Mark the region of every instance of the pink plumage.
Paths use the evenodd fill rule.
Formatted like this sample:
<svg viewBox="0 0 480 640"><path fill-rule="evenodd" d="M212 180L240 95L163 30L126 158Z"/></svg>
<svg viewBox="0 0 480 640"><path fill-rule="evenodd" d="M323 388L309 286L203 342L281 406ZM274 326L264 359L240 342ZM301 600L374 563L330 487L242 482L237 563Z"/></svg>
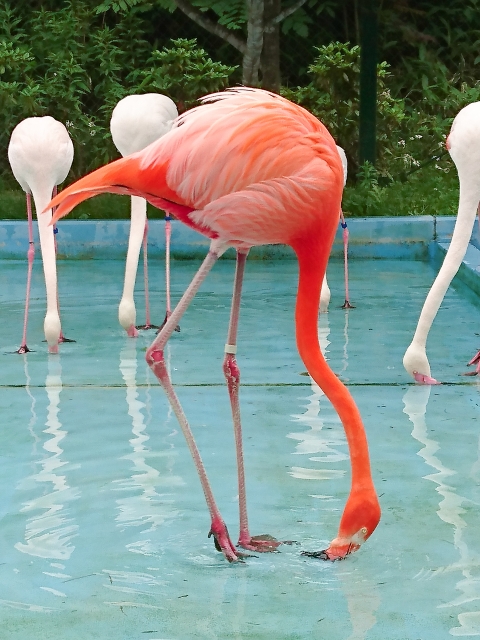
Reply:
<svg viewBox="0 0 480 640"><path fill-rule="evenodd" d="M236 361L237 333L244 268L249 247L256 245L280 243L291 245L297 255L299 264L299 283L295 315L298 350L310 374L334 405L344 425L352 458L352 484L337 536L326 550L311 555L325 559L341 558L356 550L372 534L380 519L380 508L371 476L367 442L360 414L349 392L331 370L322 355L318 340L318 317L321 286L339 217L344 177L341 161L334 141L324 126L311 114L281 97L258 89L241 88L206 97L202 105L180 116L169 133L143 150L100 169L66 189L51 203L58 206L56 218L62 217L78 203L98 193L109 192L138 195L172 213L181 221L213 239L208 255L172 314L146 353L147 362L163 387L181 426L197 468L211 518L210 534L214 536L216 546L230 562L241 559L242 555L232 542L218 508L191 430L171 382L164 356L165 345L201 284L216 261L230 245L238 250L231 314L223 367L231 402L237 456L240 523L239 546L252 551L273 551L281 543L268 536L250 536L248 524L239 401L239 369Z"/></svg>

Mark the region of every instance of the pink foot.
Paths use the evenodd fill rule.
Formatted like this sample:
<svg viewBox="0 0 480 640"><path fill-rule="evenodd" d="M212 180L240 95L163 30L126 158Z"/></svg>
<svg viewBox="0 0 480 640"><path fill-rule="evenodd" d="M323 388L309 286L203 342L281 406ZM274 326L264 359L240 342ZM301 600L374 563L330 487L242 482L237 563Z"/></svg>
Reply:
<svg viewBox="0 0 480 640"><path fill-rule="evenodd" d="M208 537L213 536L216 549L224 554L225 558L230 562L236 562L241 561L246 557L250 557L246 554L240 553L233 544L229 536L227 528L224 522L220 518L212 521L211 528Z"/></svg>
<svg viewBox="0 0 480 640"><path fill-rule="evenodd" d="M279 541L268 534L264 534L250 537L248 534L244 536L241 535L238 542L238 545L247 550L261 553L277 551L278 547L283 544L294 544L294 541Z"/></svg>
<svg viewBox="0 0 480 640"><path fill-rule="evenodd" d="M435 379L427 375L421 374L417 372L414 372L414 380L420 384L427 385L437 385L442 384L439 382Z"/></svg>
<svg viewBox="0 0 480 640"><path fill-rule="evenodd" d="M128 337L136 338L139 334L137 330L134 325L131 325L126 331Z"/></svg>
<svg viewBox="0 0 480 640"><path fill-rule="evenodd" d="M157 333L157 335L160 331L165 325L167 321L171 314L172 313L167 311L164 319ZM177 332L180 332L180 326L178 325L177 324L174 330Z"/></svg>
<svg viewBox="0 0 480 640"><path fill-rule="evenodd" d="M476 366L474 371L472 371L463 373L462 375L467 376L475 376L479 374L480 372L480 351L478 351L474 357L468 362L467 366L477 365Z"/></svg>

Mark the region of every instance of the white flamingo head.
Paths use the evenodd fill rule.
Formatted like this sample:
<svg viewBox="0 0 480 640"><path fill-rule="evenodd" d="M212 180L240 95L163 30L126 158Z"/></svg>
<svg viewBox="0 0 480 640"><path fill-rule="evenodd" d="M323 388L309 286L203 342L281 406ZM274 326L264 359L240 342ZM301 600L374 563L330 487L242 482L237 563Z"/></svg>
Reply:
<svg viewBox="0 0 480 640"><path fill-rule="evenodd" d="M120 153L124 156L140 151L167 133L172 127L174 121L178 114L175 104L171 99L164 95L152 93L137 95L130 95L120 100L113 110L110 123L110 129L114 143Z"/></svg>
<svg viewBox="0 0 480 640"><path fill-rule="evenodd" d="M403 364L407 372L420 384L439 384L435 379L431 377L431 371L429 362L426 353L425 346L412 342L405 352L403 359Z"/></svg>
<svg viewBox="0 0 480 640"><path fill-rule="evenodd" d="M35 190L47 190L50 198L54 186L64 181L72 165L74 152L72 141L65 126L50 116L30 117L20 122L12 132L8 149L8 156L13 174L25 192L34 194Z"/></svg>

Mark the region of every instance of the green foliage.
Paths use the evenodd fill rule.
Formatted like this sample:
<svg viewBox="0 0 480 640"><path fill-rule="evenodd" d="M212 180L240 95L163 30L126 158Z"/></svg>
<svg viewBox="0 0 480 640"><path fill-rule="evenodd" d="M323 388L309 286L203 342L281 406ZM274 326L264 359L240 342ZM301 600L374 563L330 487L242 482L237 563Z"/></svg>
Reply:
<svg viewBox="0 0 480 640"><path fill-rule="evenodd" d="M458 180L455 168L449 157L439 162L432 163L409 176L408 180L385 183L378 171L371 165L367 163L359 169L357 182L353 185L347 185L344 194L342 207L346 217L428 215L442 216L447 215L456 215L458 204Z"/></svg>
<svg viewBox="0 0 480 640"><path fill-rule="evenodd" d="M228 85L229 76L235 71L236 67L227 66L211 60L203 49L198 49L196 39L189 40L180 38L172 41L173 47L169 48L164 47L162 51L154 50L147 64L147 68L133 71L128 78L132 82L138 85L138 89L142 91L155 91L166 93L175 101L180 112L194 105L200 96L223 89Z"/></svg>
<svg viewBox="0 0 480 640"><path fill-rule="evenodd" d="M345 209L349 215L387 215L414 213L455 213L456 173L443 146L453 117L464 105L480 99L479 64L480 29L475 18L480 14L480 0L394 0L380 5L380 64L378 68L378 165L357 168L359 89L359 49L353 44L358 33L358 0L310 0L282 23L282 74L295 88L285 88L283 94L307 107L329 127L337 141L348 151L350 180L345 193ZM14 0L0 0L0 178L17 188L6 160L6 149L12 129L22 118L49 113L67 125L75 145L74 178L117 156L109 132L110 113L118 100L130 93L161 91L179 103L180 111L194 104L199 96L222 89L235 81L235 68L224 63L228 60L237 64L239 54L227 43L218 48L218 42L177 9L174 0ZM229 29L246 32L246 0L191 0L191 4ZM223 64L213 61L212 54L221 56ZM282 0L283 9L295 0ZM351 186L357 173L357 185Z"/></svg>
<svg viewBox="0 0 480 640"><path fill-rule="evenodd" d="M480 82L469 86L465 82L458 84L458 74L448 78L448 72L442 64L437 62L438 72L435 85L425 80L422 88L399 98L398 77L392 74L388 63L382 62L378 65L377 82L377 158L376 171L382 184L393 181L404 180L409 173L428 163L434 162L438 173L445 171L447 159L437 160L444 153L444 142L454 116L463 106L480 98ZM358 148L360 76L360 47L336 42L317 48L318 55L309 68L311 81L308 85L282 91L285 96L304 106L322 120L339 144L345 149L349 162L349 177L359 178L358 192L364 200L364 206L373 212L379 205L377 178L371 179L371 172L364 167L359 170L357 166Z"/></svg>
<svg viewBox="0 0 480 640"><path fill-rule="evenodd" d="M281 91L287 98L304 106L321 120L327 127L339 145L345 149L349 162L350 173L355 174L358 145L360 79L360 48L347 43L333 42L328 45L317 48L318 54L315 60L309 67L309 74L313 79L308 85ZM379 152L379 166L387 173L387 165L385 158L392 131L401 129L405 114L404 104L402 100L393 98L385 83L390 76L387 63L383 62L378 65L377 82L377 136Z"/></svg>
<svg viewBox="0 0 480 640"><path fill-rule="evenodd" d="M125 12L137 5L142 3L143 0L106 0L96 7L95 11L97 14L106 12L111 9L116 13Z"/></svg>
<svg viewBox="0 0 480 640"><path fill-rule="evenodd" d="M247 21L246 8L246 4L245 0L192 0L191 4L196 7L205 12L210 10L217 15L219 23L232 30L244 29Z"/></svg>
<svg viewBox="0 0 480 640"><path fill-rule="evenodd" d="M6 148L13 128L24 118L49 114L66 124L75 146L75 153L72 177L77 177L117 156L109 131L110 115L117 102L128 94L160 91L188 106L203 94L225 87L234 68L213 62L203 49L196 48L196 40L176 40L171 47L158 52L145 37L145 24L140 7L123 14L100 15L95 12L95 4L84 0L65 0L55 11L41 6L38 10L22 11L15 5L0 0L0 147L4 150L0 159L0 176L15 185L7 160Z"/></svg>

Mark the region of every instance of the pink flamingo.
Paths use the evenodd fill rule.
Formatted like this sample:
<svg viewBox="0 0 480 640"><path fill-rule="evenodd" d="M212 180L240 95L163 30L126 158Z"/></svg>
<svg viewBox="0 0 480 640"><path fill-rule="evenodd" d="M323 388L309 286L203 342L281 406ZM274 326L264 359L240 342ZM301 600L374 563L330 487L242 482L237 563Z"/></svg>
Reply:
<svg viewBox="0 0 480 640"><path fill-rule="evenodd" d="M480 199L480 178L478 172L477 161L480 161L480 101L464 107L457 115L452 125L446 144L448 150L456 166L460 185L460 192L457 217L450 245L441 268L425 300L413 339L406 351L402 361L406 370L419 384L439 384L431 375L430 365L426 353L426 343L430 329L447 290L462 262L470 239ZM480 371L480 352L478 352L468 364L476 364L476 370L468 375L477 375Z"/></svg>
<svg viewBox="0 0 480 640"><path fill-rule="evenodd" d="M130 95L120 100L112 112L110 127L113 142L123 157L141 150L168 132L178 114L175 104L169 97L160 94L151 93L139 95ZM146 216L147 204L144 198L131 196L131 222L126 264L123 294L119 306L119 322L130 337L138 337L138 328L144 329L159 328L150 322L148 283L147 243L148 225ZM143 241L146 323L136 328L136 310L134 300L134 288L142 239ZM166 214L165 223L166 251L166 269L167 317L171 314L170 291L170 217Z"/></svg>
<svg viewBox="0 0 480 640"><path fill-rule="evenodd" d="M208 272L228 247L236 248L237 258L231 313L223 366L231 402L237 455L240 519L239 546L252 551L272 551L281 543L268 536L251 537L248 524L239 402L240 371L235 357L242 281L248 252L251 246L274 243L289 244L298 256L299 280L295 317L297 346L307 370L333 404L344 426L351 456L352 474L351 487L336 537L326 550L309 555L332 560L342 558L354 551L372 534L380 519L380 507L372 480L366 435L358 408L347 389L329 367L321 352L318 337L318 317L321 286L338 221L343 182L342 166L334 141L324 126L306 110L278 96L258 89L239 88L203 98L204 104L181 115L170 132L142 151L103 167L70 186L51 202L58 206L53 220L63 217L78 203L96 194L110 192L144 196L153 204L173 213L178 219L212 239L209 252L178 305L147 351L146 359L166 393L183 431L197 469L211 517L210 534L214 536L216 548L231 562L243 558L232 542L215 501L201 458L185 415L170 380L164 356L165 345Z"/></svg>
<svg viewBox="0 0 480 640"><path fill-rule="evenodd" d="M29 237L27 286L22 343L17 353L27 353L29 349L26 342L31 278L34 255L33 229L31 203L31 196L33 196L37 216L41 250L46 288L47 308L44 324L44 331L50 353L57 353L59 342L68 341L62 334L57 295L56 251L54 236L54 230L49 224L52 217L52 211L39 217L38 213L45 209L57 185L65 180L73 161L73 145L65 126L50 116L28 118L19 123L12 132L8 150L8 158L14 175L26 194Z"/></svg>

